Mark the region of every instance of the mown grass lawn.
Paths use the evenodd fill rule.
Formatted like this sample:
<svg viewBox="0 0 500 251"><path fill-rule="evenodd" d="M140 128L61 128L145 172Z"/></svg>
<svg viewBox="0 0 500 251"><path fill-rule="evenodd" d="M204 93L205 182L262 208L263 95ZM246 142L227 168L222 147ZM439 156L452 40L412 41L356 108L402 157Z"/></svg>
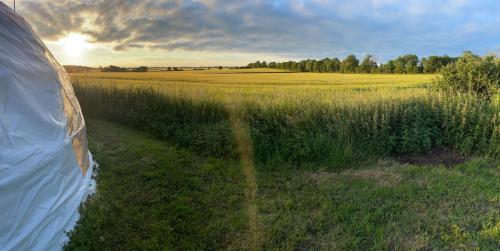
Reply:
<svg viewBox="0 0 500 251"><path fill-rule="evenodd" d="M475 250L500 250L500 170L481 160L476 160L453 168L404 165L391 161L380 161L367 168L348 170L335 173L327 172L312 172L297 170L262 172L258 174L259 186L258 201L259 213L265 237L262 242L265 249L306 250Z"/></svg>
<svg viewBox="0 0 500 251"><path fill-rule="evenodd" d="M476 159L452 168L405 165L389 160L383 160L357 168L346 169L336 172L299 170L290 166L282 169L257 167L257 228L258 234L248 232L249 227L245 194L245 179L240 165L236 161L201 157L163 141L156 140L148 135L117 124L88 118L88 134L91 150L100 165L97 178L98 186L97 194L87 202L82 211L83 215L71 238L66 250L197 250L248 249L248 235L259 236L257 249L308 250L374 250L463 249L500 250L500 168L482 159Z"/></svg>
<svg viewBox="0 0 500 251"><path fill-rule="evenodd" d="M239 164L234 161L226 161L209 158L201 158L188 151L176 148L165 142L155 140L143 133L128 129L120 125L98 120L87 119L90 148L99 165L97 180L98 185L97 192L85 205L82 216L65 250L183 250L232 249L244 246L247 223L245 216L243 178Z"/></svg>

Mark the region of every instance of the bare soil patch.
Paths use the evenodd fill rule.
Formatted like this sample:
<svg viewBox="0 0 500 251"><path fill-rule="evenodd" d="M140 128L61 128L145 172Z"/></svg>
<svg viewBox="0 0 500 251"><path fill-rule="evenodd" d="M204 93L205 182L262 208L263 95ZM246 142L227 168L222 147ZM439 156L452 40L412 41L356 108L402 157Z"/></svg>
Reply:
<svg viewBox="0 0 500 251"><path fill-rule="evenodd" d="M443 165L447 167L451 167L458 164L464 163L467 159L467 158L453 151L437 149L424 154L416 155L403 155L395 158L398 162L405 164L428 165Z"/></svg>

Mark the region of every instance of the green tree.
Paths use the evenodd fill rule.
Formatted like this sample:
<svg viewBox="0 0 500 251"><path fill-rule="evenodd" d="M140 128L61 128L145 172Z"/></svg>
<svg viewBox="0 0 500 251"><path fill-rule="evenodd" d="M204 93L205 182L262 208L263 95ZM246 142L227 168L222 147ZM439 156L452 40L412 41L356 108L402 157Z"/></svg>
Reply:
<svg viewBox="0 0 500 251"><path fill-rule="evenodd" d="M340 71L344 73L355 73L357 68L359 64L359 60L353 55L349 55L341 62L340 67Z"/></svg>
<svg viewBox="0 0 500 251"><path fill-rule="evenodd" d="M457 60L455 59L457 58L453 58L446 55L442 56L430 56L427 58L422 58L422 72L425 73L435 73L445 66Z"/></svg>
<svg viewBox="0 0 500 251"><path fill-rule="evenodd" d="M331 59L327 58L326 58L322 60L323 64L322 62L323 67L322 72L333 72L333 61Z"/></svg>
<svg viewBox="0 0 500 251"><path fill-rule="evenodd" d="M407 55L400 56L393 61L394 67L393 73L403 74L404 73L418 73L418 65L419 63L418 56L411 54L405 54Z"/></svg>
<svg viewBox="0 0 500 251"><path fill-rule="evenodd" d="M373 56L371 55L367 55L363 60L359 66L359 70L358 71L362 73L375 73L377 70L378 65L377 64L373 58Z"/></svg>
<svg viewBox="0 0 500 251"><path fill-rule="evenodd" d="M310 72L314 71L313 70L313 61L308 59L308 60L305 61L305 71Z"/></svg>
<svg viewBox="0 0 500 251"><path fill-rule="evenodd" d="M320 64L317 60L313 60L312 66L313 64L312 72L320 72Z"/></svg>
<svg viewBox="0 0 500 251"><path fill-rule="evenodd" d="M333 58L332 61L332 71L335 72L339 72L340 70L340 65L341 63L339 59L337 58Z"/></svg>

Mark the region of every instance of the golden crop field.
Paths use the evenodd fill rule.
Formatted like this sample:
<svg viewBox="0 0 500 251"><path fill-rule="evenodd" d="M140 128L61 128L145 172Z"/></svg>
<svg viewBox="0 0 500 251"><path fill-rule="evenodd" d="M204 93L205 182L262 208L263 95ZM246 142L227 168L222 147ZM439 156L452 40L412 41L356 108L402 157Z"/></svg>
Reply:
<svg viewBox="0 0 500 251"><path fill-rule="evenodd" d="M246 69L230 70L223 70L183 71L134 73L133 72L121 73L102 72L80 73L71 74L72 81L85 85L114 86L121 88L142 87L151 87L169 95L184 96L195 98L222 100L227 102L278 103L330 103L358 101L362 102L377 99L404 99L424 95L428 91L423 87L432 82L438 75L426 74L351 74L329 73L293 73L270 69Z"/></svg>

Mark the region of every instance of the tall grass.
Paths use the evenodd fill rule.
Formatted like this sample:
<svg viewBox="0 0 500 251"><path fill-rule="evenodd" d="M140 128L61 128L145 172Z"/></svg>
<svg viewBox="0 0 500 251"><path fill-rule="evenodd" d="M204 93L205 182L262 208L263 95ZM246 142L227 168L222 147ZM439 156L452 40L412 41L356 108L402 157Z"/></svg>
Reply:
<svg viewBox="0 0 500 251"><path fill-rule="evenodd" d="M235 147L227 112L221 104L207 99L194 100L186 97L176 96L168 96L158 92L151 88L132 88L127 90L109 86L86 86L77 82L73 85L85 116L97 117L119 122L144 130L162 139L167 139L179 145L209 156L222 157L232 157L235 153Z"/></svg>
<svg viewBox="0 0 500 251"><path fill-rule="evenodd" d="M475 97L466 95L459 95L452 97L437 95L428 96L395 102L389 101L380 101L375 103L326 106L295 107L291 106L255 107L248 110L248 119L252 132L256 160L262 162L272 161L278 164L282 162L305 163L314 163L333 168L341 167L351 162L373 156L382 156L404 154L424 153L436 148L447 148L466 155L475 154L488 154L494 156L498 154L499 134L498 107Z"/></svg>
<svg viewBox="0 0 500 251"><path fill-rule="evenodd" d="M244 119L250 129L256 164L273 163L277 166L283 163L293 163L299 165L313 164L330 168L340 168L352 162L370 157L425 152L437 148L449 148L464 154L487 154L498 157L500 143L499 102L488 102L469 95L442 95L414 85L395 84L393 88L381 87L382 83L372 86L328 89L328 95L324 95L324 89L302 89L298 86L285 87L281 85L269 86L263 90L252 87L227 86L213 83L204 89L209 95L200 94L199 90L187 92L172 91L171 85L147 84L127 86L104 84L102 78L83 81L77 78L74 86L85 116L95 116L124 123L150 132L160 138L165 138L205 155L220 157L235 157L235 149L229 113L236 113ZM194 83L184 83L182 88L188 88Z"/></svg>

